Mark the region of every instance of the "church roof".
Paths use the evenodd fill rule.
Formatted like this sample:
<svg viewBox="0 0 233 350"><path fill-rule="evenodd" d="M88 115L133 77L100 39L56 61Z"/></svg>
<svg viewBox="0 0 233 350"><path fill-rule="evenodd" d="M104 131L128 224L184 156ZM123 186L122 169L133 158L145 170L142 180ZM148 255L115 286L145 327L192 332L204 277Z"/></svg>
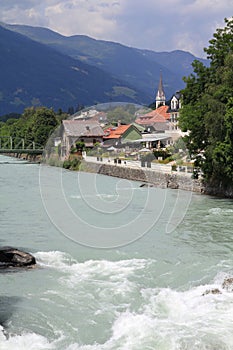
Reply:
<svg viewBox="0 0 233 350"><path fill-rule="evenodd" d="M163 86L162 78L162 74L160 74L160 78L159 82L158 89L156 97L156 100L165 100L166 98L165 99L165 94Z"/></svg>
<svg viewBox="0 0 233 350"><path fill-rule="evenodd" d="M177 100L180 100L181 98L181 92L180 91L176 91L174 95L172 96L176 97Z"/></svg>

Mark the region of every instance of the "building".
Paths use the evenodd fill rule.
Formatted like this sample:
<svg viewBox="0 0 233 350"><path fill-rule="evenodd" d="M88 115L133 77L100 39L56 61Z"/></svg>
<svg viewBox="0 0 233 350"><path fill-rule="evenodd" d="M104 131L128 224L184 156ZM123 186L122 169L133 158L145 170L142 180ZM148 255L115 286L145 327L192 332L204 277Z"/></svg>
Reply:
<svg viewBox="0 0 233 350"><path fill-rule="evenodd" d="M91 110L85 110L77 113L72 116L71 118L75 120L88 121L86 120L98 121L101 125L102 126L106 125L108 123L107 114L106 112L102 111L98 111L94 109L89 109Z"/></svg>
<svg viewBox="0 0 233 350"><path fill-rule="evenodd" d="M135 140L136 141L131 141L131 145L137 147L137 146L144 147L148 149L158 149L165 148L171 144L172 142L171 136L165 133L153 133L151 134L143 134L141 139Z"/></svg>
<svg viewBox="0 0 233 350"><path fill-rule="evenodd" d="M168 112L169 108L169 106L163 105L152 111L143 115L138 116L134 123L136 123L142 126L144 126L146 132L164 132L165 130L169 130L170 113Z"/></svg>
<svg viewBox="0 0 233 350"><path fill-rule="evenodd" d="M71 147L76 145L75 144L79 141L84 143L86 148L93 148L96 143L101 143L101 145L103 141L104 131L100 125L97 121L87 120L62 120L62 156L67 157L70 153Z"/></svg>
<svg viewBox="0 0 233 350"><path fill-rule="evenodd" d="M104 142L104 146L120 146L127 143L127 141L130 142L134 140L140 139L142 137L140 132L135 125L131 124L127 124L129 125L119 125L116 127L109 128L105 130L105 134L103 138Z"/></svg>
<svg viewBox="0 0 233 350"><path fill-rule="evenodd" d="M179 115L179 111L181 107L181 94L178 90L172 97L170 103L169 110L170 116L170 120L173 124L174 122L174 126L177 126L176 130L178 127L178 121Z"/></svg>
<svg viewBox="0 0 233 350"><path fill-rule="evenodd" d="M160 79L158 89L155 100L156 109L142 115L138 115L135 121L137 124L145 127L145 132L150 133L165 133L168 138L168 143L172 143L179 138L184 135L179 128L178 123L179 115L179 111L181 107L181 93L178 91L173 95L169 103L166 104L166 100L165 93L163 88L162 75L160 75Z"/></svg>

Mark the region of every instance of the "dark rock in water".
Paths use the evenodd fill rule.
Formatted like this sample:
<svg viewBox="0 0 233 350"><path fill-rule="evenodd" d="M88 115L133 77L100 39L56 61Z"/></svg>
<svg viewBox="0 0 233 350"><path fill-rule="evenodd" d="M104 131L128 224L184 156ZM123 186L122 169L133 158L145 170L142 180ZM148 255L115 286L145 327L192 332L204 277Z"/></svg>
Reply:
<svg viewBox="0 0 233 350"><path fill-rule="evenodd" d="M28 253L11 247L1 247L0 250L0 268L2 269L10 267L31 267L35 265L36 261L35 257Z"/></svg>
<svg viewBox="0 0 233 350"><path fill-rule="evenodd" d="M222 288L228 291L229 292L233 292L233 277L228 277L224 279L222 286Z"/></svg>
<svg viewBox="0 0 233 350"><path fill-rule="evenodd" d="M220 290L218 288L214 288L214 289L207 290L201 295L203 296L209 294L222 294Z"/></svg>
<svg viewBox="0 0 233 350"><path fill-rule="evenodd" d="M154 185L149 183L144 183L139 186L141 187L154 187Z"/></svg>
<svg viewBox="0 0 233 350"><path fill-rule="evenodd" d="M228 292L233 292L233 277L228 277L226 278L225 278L223 282L221 287ZM222 294L222 293L218 288L214 288L214 289L207 290L202 294L203 296L209 294Z"/></svg>

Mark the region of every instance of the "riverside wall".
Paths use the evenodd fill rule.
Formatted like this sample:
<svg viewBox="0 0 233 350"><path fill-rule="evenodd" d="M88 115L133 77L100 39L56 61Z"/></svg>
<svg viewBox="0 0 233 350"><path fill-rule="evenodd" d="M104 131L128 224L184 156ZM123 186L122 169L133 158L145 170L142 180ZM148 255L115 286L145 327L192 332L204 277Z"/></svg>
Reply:
<svg viewBox="0 0 233 350"><path fill-rule="evenodd" d="M80 170L83 171L101 174L140 182L162 188L166 188L186 190L195 192L200 193L204 193L204 187L201 180L192 179L190 175L181 174L173 172L171 173L165 173L158 171L150 169L144 168L134 168L121 165L117 165L105 164L90 162L83 161Z"/></svg>
<svg viewBox="0 0 233 350"><path fill-rule="evenodd" d="M40 163L42 158L42 157L43 156L34 154L20 153L3 153L5 154L1 154L3 155L14 158L16 158L29 161L30 162Z"/></svg>

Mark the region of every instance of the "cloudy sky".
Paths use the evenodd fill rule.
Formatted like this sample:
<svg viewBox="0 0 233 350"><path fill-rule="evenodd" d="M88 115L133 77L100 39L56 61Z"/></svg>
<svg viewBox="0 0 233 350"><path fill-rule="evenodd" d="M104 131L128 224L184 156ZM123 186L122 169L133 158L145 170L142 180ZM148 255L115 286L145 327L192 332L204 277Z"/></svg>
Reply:
<svg viewBox="0 0 233 350"><path fill-rule="evenodd" d="M38 0L0 0L0 21L12 24L23 24L46 27L65 35L84 34L99 39L115 41L129 46L157 51L171 51L177 49L188 51L199 57L204 57L203 47L210 45L208 43L216 29L224 26L224 18L233 16L233 0L227 0Z"/></svg>

